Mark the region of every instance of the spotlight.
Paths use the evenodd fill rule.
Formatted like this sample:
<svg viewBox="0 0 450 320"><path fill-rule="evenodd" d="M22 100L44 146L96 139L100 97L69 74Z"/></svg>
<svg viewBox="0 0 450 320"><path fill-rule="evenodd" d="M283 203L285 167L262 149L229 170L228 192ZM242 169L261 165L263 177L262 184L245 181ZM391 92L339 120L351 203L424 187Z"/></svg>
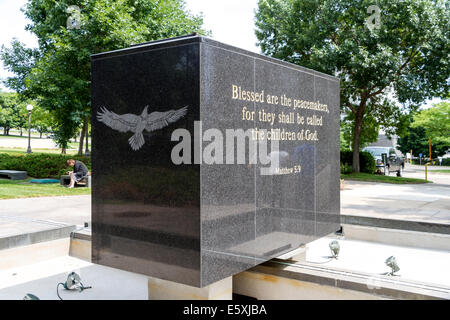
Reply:
<svg viewBox="0 0 450 320"><path fill-rule="evenodd" d="M394 256L390 256L385 262L386 265L391 268L391 272L387 274L393 276L396 274L394 273L400 270L400 269L398 265L395 257Z"/></svg>
<svg viewBox="0 0 450 320"><path fill-rule="evenodd" d="M38 297L30 293L26 294L23 298L23 300L41 300Z"/></svg>
<svg viewBox="0 0 450 320"><path fill-rule="evenodd" d="M333 241L329 243L329 247L332 253L332 258L338 259L337 258L340 250L340 246L338 241L334 240Z"/></svg>
<svg viewBox="0 0 450 320"><path fill-rule="evenodd" d="M60 297L58 289L61 284L66 290L77 290L81 292L86 289L93 288L90 286L86 287L82 284L80 276L76 273L75 272L71 272L68 276L66 282L64 283L58 283L57 288L57 294L60 300L64 300Z"/></svg>
<svg viewBox="0 0 450 320"><path fill-rule="evenodd" d="M340 226L340 229L335 232L335 235L342 237L344 236L344 231L342 226Z"/></svg>

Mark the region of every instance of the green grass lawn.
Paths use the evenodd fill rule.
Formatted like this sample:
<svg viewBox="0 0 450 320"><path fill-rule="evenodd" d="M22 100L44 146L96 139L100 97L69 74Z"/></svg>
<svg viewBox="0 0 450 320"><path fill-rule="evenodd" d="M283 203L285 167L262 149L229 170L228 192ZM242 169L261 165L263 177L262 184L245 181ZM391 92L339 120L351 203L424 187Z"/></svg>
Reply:
<svg viewBox="0 0 450 320"><path fill-rule="evenodd" d="M33 197L56 196L78 195L82 195L91 194L91 188L82 187L70 189L62 186L58 183L50 184L38 184L28 182L32 179L20 180L14 180L0 179L0 199L26 198Z"/></svg>
<svg viewBox="0 0 450 320"><path fill-rule="evenodd" d="M431 181L426 181L425 179L409 178L400 177L392 176L388 176L372 174L364 173L352 173L350 174L341 174L341 179L361 181L376 182L386 183L401 184L410 184L427 183L431 183Z"/></svg>
<svg viewBox="0 0 450 320"><path fill-rule="evenodd" d="M439 169L437 170L428 170L428 173L435 173L433 172L442 173L450 173L450 170L446 169L448 170L444 169Z"/></svg>

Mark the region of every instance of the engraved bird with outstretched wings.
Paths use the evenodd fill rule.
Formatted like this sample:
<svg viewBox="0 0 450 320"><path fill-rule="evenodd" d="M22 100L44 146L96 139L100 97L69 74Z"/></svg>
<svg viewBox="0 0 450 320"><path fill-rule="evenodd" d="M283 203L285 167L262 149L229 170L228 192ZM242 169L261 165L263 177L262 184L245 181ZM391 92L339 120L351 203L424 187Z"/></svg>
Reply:
<svg viewBox="0 0 450 320"><path fill-rule="evenodd" d="M100 111L97 112L97 119L101 122L115 130L122 132L127 132L129 131L135 134L128 139L131 148L135 151L139 150L144 145L145 141L143 135L144 130L150 132L161 129L177 121L181 118L186 115L188 106L186 106L176 110L170 110L166 112L157 112L147 113L148 105L144 109L140 115L130 114L125 114L119 115L102 107Z"/></svg>

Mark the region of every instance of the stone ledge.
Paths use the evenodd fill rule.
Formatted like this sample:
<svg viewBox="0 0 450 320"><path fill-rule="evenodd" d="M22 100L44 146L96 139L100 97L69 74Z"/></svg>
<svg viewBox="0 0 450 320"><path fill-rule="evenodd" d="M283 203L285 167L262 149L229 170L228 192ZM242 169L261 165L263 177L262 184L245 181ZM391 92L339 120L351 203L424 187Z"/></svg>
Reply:
<svg viewBox="0 0 450 320"><path fill-rule="evenodd" d="M32 244L3 250L0 250L0 270L10 269L11 268L20 267L59 257L65 256L68 254L70 245L70 237L63 238L42 242Z"/></svg>
<svg viewBox="0 0 450 320"><path fill-rule="evenodd" d="M60 226L45 230L35 232L31 232L23 234L18 234L4 237L0 238L0 250L12 249L18 247L31 245L35 244L69 237L71 232L75 229L76 225L62 225Z"/></svg>
<svg viewBox="0 0 450 320"><path fill-rule="evenodd" d="M343 237L346 239L373 242L392 245L409 247L426 249L450 251L450 235L448 234L414 231L398 229L363 226L351 224L342 224L344 233Z"/></svg>
<svg viewBox="0 0 450 320"><path fill-rule="evenodd" d="M319 267L305 262L292 264L282 261L272 260L235 276L233 284L234 292L259 299L282 299L274 288L277 283L282 283L289 288L292 295L289 299L404 299L423 300L450 299L450 288L435 286L428 284L391 277L359 272L340 270L335 268ZM265 289L262 283L248 286L248 279L253 279L263 282L269 282L273 284ZM245 281L244 285L239 284L239 281Z"/></svg>
<svg viewBox="0 0 450 320"><path fill-rule="evenodd" d="M344 224L383 228L404 230L424 232L438 233L445 234L450 234L450 225L441 223L421 221L417 221L394 219L390 219L374 217L361 216L357 216L347 215L341 214L341 223Z"/></svg>

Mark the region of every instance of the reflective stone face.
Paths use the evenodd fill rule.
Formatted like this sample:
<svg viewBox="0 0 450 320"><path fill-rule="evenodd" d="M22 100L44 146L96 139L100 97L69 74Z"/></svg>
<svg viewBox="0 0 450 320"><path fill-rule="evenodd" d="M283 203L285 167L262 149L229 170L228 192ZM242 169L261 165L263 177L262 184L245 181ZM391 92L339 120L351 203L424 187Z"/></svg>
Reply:
<svg viewBox="0 0 450 320"><path fill-rule="evenodd" d="M173 40L144 44L126 49L92 56L92 94L93 174L92 193L93 261L100 264L194 286L204 286L247 269L339 229L339 83L336 78L229 46L199 36L191 36ZM278 149L266 139L256 140L258 130L284 130L295 135L278 141ZM251 162L252 144L256 144L258 153L263 142L268 142L266 159L278 159L276 168L260 161ZM232 143L226 131L232 129L250 133L242 149L236 140ZM294 99L327 106L327 112L304 108L294 108ZM238 155L245 154L245 162L237 162ZM297 123L297 117L304 117L304 123Z"/></svg>

